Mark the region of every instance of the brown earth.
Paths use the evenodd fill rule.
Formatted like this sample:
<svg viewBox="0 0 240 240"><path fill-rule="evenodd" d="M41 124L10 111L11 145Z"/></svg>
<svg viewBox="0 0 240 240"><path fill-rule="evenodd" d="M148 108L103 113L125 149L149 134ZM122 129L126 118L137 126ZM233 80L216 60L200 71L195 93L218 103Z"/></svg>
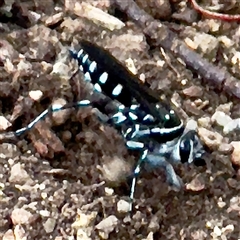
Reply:
<svg viewBox="0 0 240 240"><path fill-rule="evenodd" d="M217 90L189 69L169 51L150 47L146 38L139 27L107 1L62 1L45 0L4 3L0 6L0 108L1 115L0 126L2 133L24 127L39 114L56 100L69 102L87 98L88 93L81 74L72 77L76 69L76 64L68 58L68 47L76 47L79 39L84 38L103 46L144 81L148 82L151 88L157 91L160 97L177 104L179 113L184 120L191 118L198 120L199 126L210 131L214 143L208 143L211 153L206 167L186 166L176 166L176 170L186 185L186 189L176 193L168 188L161 170L143 173L137 184L133 213L130 217L126 211L129 192L129 185L127 179L137 159L135 155L128 152L121 137L113 128L100 124L92 109L74 109L49 116L17 140L10 143L1 138L0 151L0 239L7 239L180 239L227 239L236 240L240 238L239 224L240 220L239 173L239 159L235 159L235 168L232 167L231 156L232 147L229 143L236 140L235 147L239 152L239 139L237 131L224 136L221 127L211 120L214 113L220 109L233 118L240 118L239 101ZM185 1L165 1L166 14L156 16L164 20L166 25L178 34L181 39L211 62L226 69L238 79L240 75L239 44L240 28L238 23L201 18ZM115 23L104 12L113 15L122 21ZM99 10L100 20L96 20L97 10L90 10L88 3ZM150 9L142 4L144 9L155 16ZM203 132L200 136L207 145Z"/></svg>

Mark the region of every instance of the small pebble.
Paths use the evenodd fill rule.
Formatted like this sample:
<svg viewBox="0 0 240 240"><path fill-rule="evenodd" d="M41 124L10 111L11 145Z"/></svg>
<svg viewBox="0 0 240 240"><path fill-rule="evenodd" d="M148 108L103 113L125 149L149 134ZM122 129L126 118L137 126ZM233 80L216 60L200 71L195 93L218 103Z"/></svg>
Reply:
<svg viewBox="0 0 240 240"><path fill-rule="evenodd" d="M195 120L191 119L187 122L186 127L186 129L192 130L196 130L198 126L197 122Z"/></svg>
<svg viewBox="0 0 240 240"><path fill-rule="evenodd" d="M231 111L233 104L234 103L230 102L228 103L219 105L216 109L216 111L220 111L226 113L228 115L232 114L231 113Z"/></svg>
<svg viewBox="0 0 240 240"><path fill-rule="evenodd" d="M29 183L29 184L33 183L33 181L27 172L22 166L20 163L16 163L16 164L12 166L10 173L9 182L17 184L24 184Z"/></svg>
<svg viewBox="0 0 240 240"><path fill-rule="evenodd" d="M9 229L8 231L4 233L2 240L15 240L16 238L15 237L12 229Z"/></svg>
<svg viewBox="0 0 240 240"><path fill-rule="evenodd" d="M215 150L213 149L217 150L219 147L223 140L223 136L222 136L218 133L217 132L213 132L207 129L201 127L201 128L198 129L198 133L200 137L203 141L210 149Z"/></svg>
<svg viewBox="0 0 240 240"><path fill-rule="evenodd" d="M117 18L105 12L98 8L94 7L90 4L85 2L79 3L80 2L76 2L76 4L69 4L69 6L67 6L67 8L71 6L71 5L75 5L73 9L69 8L70 12L72 9L75 15L76 14L78 16L83 17L95 23L99 26L101 26L108 29L112 31L116 29L120 29L124 27L125 25L125 23L121 21Z"/></svg>
<svg viewBox="0 0 240 240"><path fill-rule="evenodd" d="M224 134L228 134L234 131L235 130L240 128L240 119L235 119L229 122L224 126L223 131Z"/></svg>
<svg viewBox="0 0 240 240"><path fill-rule="evenodd" d="M186 189L189 190L196 192L197 192L201 191L205 189L205 185L204 180L201 176L202 175L199 175L195 177L191 182L186 185Z"/></svg>
<svg viewBox="0 0 240 240"><path fill-rule="evenodd" d="M231 158L232 163L237 166L240 166L240 141L233 141L230 143L233 147L233 150Z"/></svg>
<svg viewBox="0 0 240 240"><path fill-rule="evenodd" d="M11 126L11 124L4 116L0 116L0 131L4 131Z"/></svg>
<svg viewBox="0 0 240 240"><path fill-rule="evenodd" d="M218 149L219 152L223 154L228 154L232 153L233 149L233 146L231 144L227 143L224 143L220 144L220 145Z"/></svg>
<svg viewBox="0 0 240 240"><path fill-rule="evenodd" d="M117 211L120 213L127 213L129 211L130 203L124 200L120 200L119 202L118 200L117 207Z"/></svg>
<svg viewBox="0 0 240 240"><path fill-rule="evenodd" d="M230 224L228 225L222 229L222 231L225 235L233 232L235 227L234 226L233 224Z"/></svg>
<svg viewBox="0 0 240 240"><path fill-rule="evenodd" d="M159 222L159 220L157 216L153 216L148 226L148 230L152 232L157 232L158 231L160 227Z"/></svg>
<svg viewBox="0 0 240 240"><path fill-rule="evenodd" d="M105 187L104 189L107 196L112 196L114 192L113 188Z"/></svg>
<svg viewBox="0 0 240 240"><path fill-rule="evenodd" d="M77 236L76 240L91 240L92 238L88 235L91 235L91 230L89 234L88 231L87 229L81 229L81 228L77 230Z"/></svg>
<svg viewBox="0 0 240 240"><path fill-rule="evenodd" d="M40 100L43 95L43 92L39 90L34 90L36 91L31 91L29 92L29 96L32 100L36 101Z"/></svg>
<svg viewBox="0 0 240 240"><path fill-rule="evenodd" d="M50 212L46 210L40 210L39 213L42 217L49 217L50 216Z"/></svg>
<svg viewBox="0 0 240 240"><path fill-rule="evenodd" d="M116 217L117 216L111 215L110 216L104 219L99 223L96 226L96 228L99 232L100 237L103 239L108 239L110 233L114 231L115 227L117 226L119 221Z"/></svg>
<svg viewBox="0 0 240 240"><path fill-rule="evenodd" d="M147 238L142 239L144 240L154 240L154 237L153 232L151 232L147 235Z"/></svg>
<svg viewBox="0 0 240 240"><path fill-rule="evenodd" d="M13 210L11 214L11 218L12 222L14 225L23 224L29 224L33 218L33 215L28 211L22 208L17 208Z"/></svg>
<svg viewBox="0 0 240 240"><path fill-rule="evenodd" d="M215 123L220 126L223 127L228 124L232 121L232 118L223 112L221 111L216 111L211 118L211 120L214 124Z"/></svg>
<svg viewBox="0 0 240 240"><path fill-rule="evenodd" d="M78 210L76 221L72 224L72 227L77 229L81 228L85 228L90 226L91 225L92 225L96 218L97 212L92 211L90 214L86 214L80 210Z"/></svg>
<svg viewBox="0 0 240 240"><path fill-rule="evenodd" d="M56 225L56 220L53 218L48 218L44 224L43 222L43 226L46 232L46 233L50 233L53 232L54 229Z"/></svg>
<svg viewBox="0 0 240 240"><path fill-rule="evenodd" d="M19 225L16 225L14 229L14 234L15 238L13 239L18 240L26 240L27 238L27 234L24 229L23 226Z"/></svg>
<svg viewBox="0 0 240 240"><path fill-rule="evenodd" d="M204 54L210 54L214 52L215 52L218 47L219 43L218 39L214 36L209 34L198 32L200 33L195 33L194 38L193 36L193 41L195 45L195 48L193 49L200 49L198 50Z"/></svg>
<svg viewBox="0 0 240 240"><path fill-rule="evenodd" d="M213 230L216 236L220 237L222 233L221 229L217 226L215 226Z"/></svg>
<svg viewBox="0 0 240 240"><path fill-rule="evenodd" d="M210 117L201 117L203 118L199 118L198 121L198 125L205 128L210 128L211 124L211 120Z"/></svg>
<svg viewBox="0 0 240 240"><path fill-rule="evenodd" d="M67 79L69 78L69 74L70 70L69 66L64 63L59 61L60 62L56 62L53 66L53 69L51 73L52 74L56 74L60 77L62 78L60 79Z"/></svg>
<svg viewBox="0 0 240 240"><path fill-rule="evenodd" d="M58 12L60 13L57 13L49 17L45 20L45 25L47 26L51 26L56 24L62 20L63 18L63 12Z"/></svg>
<svg viewBox="0 0 240 240"><path fill-rule="evenodd" d="M183 92L186 96L191 97L201 97L203 93L202 88L197 86L190 86L190 87L183 90Z"/></svg>

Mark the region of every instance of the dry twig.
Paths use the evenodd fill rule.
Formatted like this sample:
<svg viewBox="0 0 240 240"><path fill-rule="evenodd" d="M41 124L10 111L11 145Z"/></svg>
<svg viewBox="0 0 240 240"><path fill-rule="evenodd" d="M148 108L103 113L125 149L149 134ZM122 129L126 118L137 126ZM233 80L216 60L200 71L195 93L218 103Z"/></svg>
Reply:
<svg viewBox="0 0 240 240"><path fill-rule="evenodd" d="M152 44L156 46L160 46L167 50L172 52L176 56L181 58L186 64L190 68L197 72L200 76L218 89L236 97L240 99L240 82L228 72L212 64L188 47L183 41L179 40L177 35L166 27L165 25L155 19L137 6L137 4L132 0L126 1L118 0L114 0L118 8L125 13L138 25L141 27L145 35L152 40Z"/></svg>

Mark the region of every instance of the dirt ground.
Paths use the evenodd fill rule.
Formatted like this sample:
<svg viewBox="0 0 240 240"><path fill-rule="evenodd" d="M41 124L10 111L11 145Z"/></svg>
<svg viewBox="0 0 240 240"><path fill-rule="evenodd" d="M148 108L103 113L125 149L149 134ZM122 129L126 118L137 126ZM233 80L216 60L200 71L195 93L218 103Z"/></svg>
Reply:
<svg viewBox="0 0 240 240"><path fill-rule="evenodd" d="M4 1L0 6L0 155L0 239L53 239L57 240L68 239L164 239L222 239L235 240L240 239L240 219L239 173L240 158L239 125L234 123L240 119L240 107L239 100L220 91L185 66L186 65L169 51L153 47L139 27L113 6L112 2L100 0L92 1L56 1L52 0L34 1L16 1ZM9 141L4 133L22 128L53 103L65 103L88 98L88 86L84 86L82 73L72 76L77 68L76 63L69 58L67 50L71 47L77 48L78 39L87 39L107 49L143 81L159 93L159 97L174 102L181 117L186 121L191 118L198 123L199 136L209 149L209 158L206 166L182 165L176 167L176 171L185 183L185 189L179 192L173 191L165 182L165 178L161 168L150 172L143 172L137 183L133 212L131 216L127 213L129 190L129 177L138 157L135 153L128 152L120 135L111 127L102 125L98 120L93 109L70 109L47 117L27 133L17 139ZM215 19L208 19L195 12L187 1L164 1L165 10L163 15L157 17L151 6L145 6L144 1L137 0L138 4L155 17L159 18L189 46L209 61L231 73L235 78L240 78L240 51L239 47L240 31L239 21L226 22ZM232 7L232 14L240 9Z"/></svg>

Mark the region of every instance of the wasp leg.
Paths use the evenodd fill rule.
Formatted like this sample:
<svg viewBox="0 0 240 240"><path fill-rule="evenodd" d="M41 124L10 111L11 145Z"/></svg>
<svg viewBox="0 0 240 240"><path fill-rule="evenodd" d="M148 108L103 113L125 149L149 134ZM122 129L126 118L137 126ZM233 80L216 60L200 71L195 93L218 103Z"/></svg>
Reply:
<svg viewBox="0 0 240 240"><path fill-rule="evenodd" d="M84 100L77 102L73 103L69 103L64 105L60 105L56 104L53 105L49 108L45 110L32 121L27 126L17 130L14 132L10 132L6 133L6 136L14 135L14 136L18 137L23 134L32 129L36 123L45 118L48 114L60 111L66 109L74 107L86 107L91 106L91 102L88 100Z"/></svg>

